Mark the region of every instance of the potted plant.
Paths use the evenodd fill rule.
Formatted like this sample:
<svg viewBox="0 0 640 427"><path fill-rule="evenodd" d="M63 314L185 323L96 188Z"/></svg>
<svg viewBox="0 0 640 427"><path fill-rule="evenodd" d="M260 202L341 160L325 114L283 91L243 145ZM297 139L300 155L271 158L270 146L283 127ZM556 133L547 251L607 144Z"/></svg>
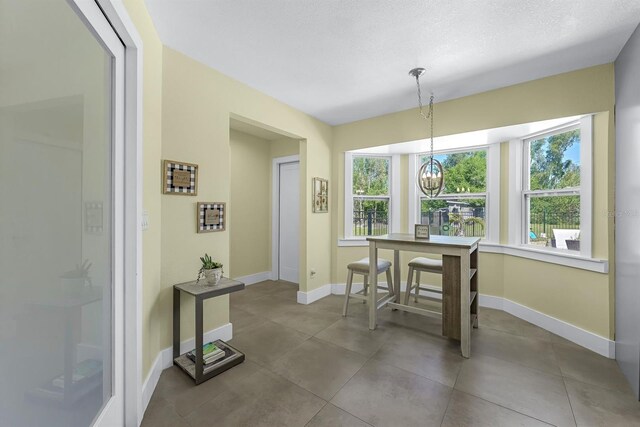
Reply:
<svg viewBox="0 0 640 427"><path fill-rule="evenodd" d="M205 253L204 257L200 257L202 265L199 271L198 278L196 282L197 284L203 276L207 283L211 285L216 285L220 280L222 276L223 272L223 264L213 261L209 255Z"/></svg>

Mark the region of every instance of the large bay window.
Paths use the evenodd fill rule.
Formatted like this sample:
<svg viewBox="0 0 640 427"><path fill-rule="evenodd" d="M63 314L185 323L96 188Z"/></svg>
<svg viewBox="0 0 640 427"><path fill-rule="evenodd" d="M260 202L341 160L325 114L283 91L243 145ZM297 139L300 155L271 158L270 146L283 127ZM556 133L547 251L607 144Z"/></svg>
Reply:
<svg viewBox="0 0 640 427"><path fill-rule="evenodd" d="M527 137L521 140L511 141L511 150L510 204L515 208L510 210L509 237L510 243L540 249L578 254L587 257L591 257L591 148L592 130L591 115L577 121Z"/></svg>

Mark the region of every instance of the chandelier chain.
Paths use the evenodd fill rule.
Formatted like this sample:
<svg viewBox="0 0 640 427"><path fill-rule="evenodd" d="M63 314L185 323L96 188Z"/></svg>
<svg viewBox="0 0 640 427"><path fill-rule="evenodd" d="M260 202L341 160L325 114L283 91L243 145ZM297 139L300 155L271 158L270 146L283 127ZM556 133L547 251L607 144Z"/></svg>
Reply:
<svg viewBox="0 0 640 427"><path fill-rule="evenodd" d="M422 117L426 120L430 120L430 155L433 159L433 126L434 122L433 113L433 105L434 97L433 93L430 97L428 114L427 112L426 116L423 110L423 106L421 88L419 80L419 75L414 76L416 77L417 92L418 96L419 110Z"/></svg>

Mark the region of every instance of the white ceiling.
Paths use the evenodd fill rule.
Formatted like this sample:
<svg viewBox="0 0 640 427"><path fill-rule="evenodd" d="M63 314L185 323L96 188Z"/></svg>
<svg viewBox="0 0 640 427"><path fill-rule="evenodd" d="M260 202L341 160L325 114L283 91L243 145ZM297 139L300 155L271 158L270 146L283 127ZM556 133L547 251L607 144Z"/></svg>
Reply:
<svg viewBox="0 0 640 427"><path fill-rule="evenodd" d="M163 43L192 57L258 90L330 124L339 124L416 107L415 83L406 73L419 65L428 69L422 80L424 93L434 92L437 102L560 73L613 61L640 21L640 0L631 0L284 0L145 0Z"/></svg>

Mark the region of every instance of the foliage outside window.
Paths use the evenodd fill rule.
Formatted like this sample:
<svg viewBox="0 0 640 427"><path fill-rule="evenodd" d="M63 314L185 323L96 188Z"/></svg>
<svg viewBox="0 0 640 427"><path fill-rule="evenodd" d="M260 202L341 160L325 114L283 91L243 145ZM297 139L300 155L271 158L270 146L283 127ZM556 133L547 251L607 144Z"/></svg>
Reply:
<svg viewBox="0 0 640 427"><path fill-rule="evenodd" d="M562 249L579 250L580 216L580 132L577 126L550 134L526 140L524 145L525 155L525 169L523 189L525 212L525 242L532 245L557 247Z"/></svg>
<svg viewBox="0 0 640 427"><path fill-rule="evenodd" d="M390 215L390 173L391 161L390 157L354 156L352 160L352 178L353 218L353 236L383 235L389 233Z"/></svg>
<svg viewBox="0 0 640 427"><path fill-rule="evenodd" d="M431 233L436 235L486 237L486 207L487 179L487 154L486 150L471 151L439 154L434 157L442 163L445 173L444 189L438 197L431 199L420 196L420 223L431 225ZM419 157L419 164L424 163L429 157L424 155Z"/></svg>

